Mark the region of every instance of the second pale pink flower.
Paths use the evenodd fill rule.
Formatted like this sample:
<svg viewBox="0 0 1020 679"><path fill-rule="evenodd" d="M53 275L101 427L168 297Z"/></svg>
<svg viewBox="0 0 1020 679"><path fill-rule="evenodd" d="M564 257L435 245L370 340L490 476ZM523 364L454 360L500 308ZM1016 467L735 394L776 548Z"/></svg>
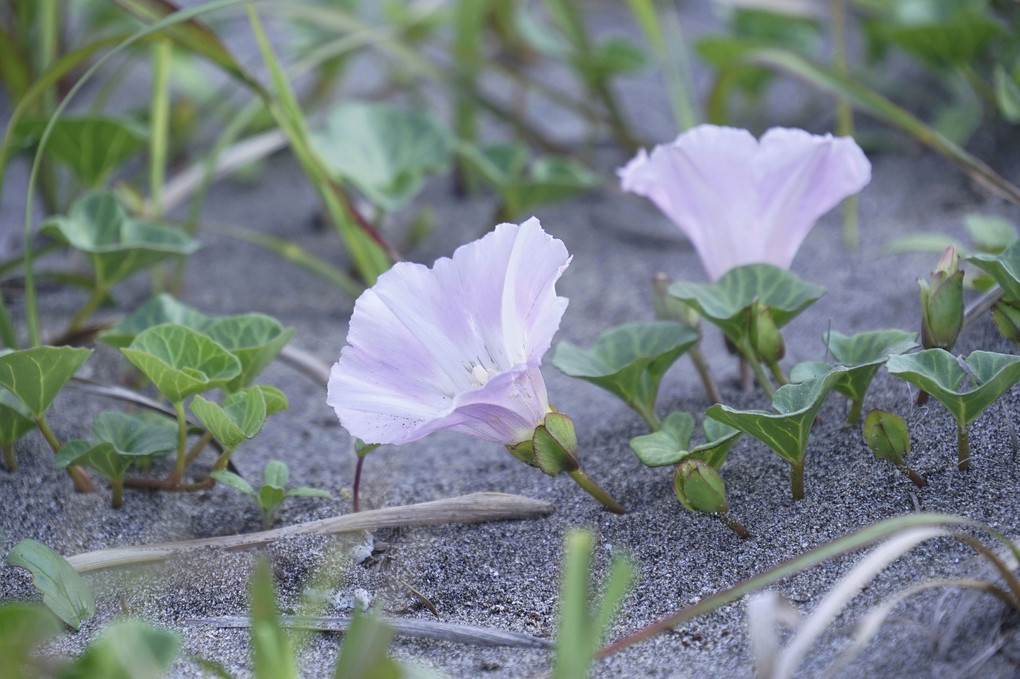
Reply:
<svg viewBox="0 0 1020 679"><path fill-rule="evenodd" d="M730 269L743 264L766 262L788 269L798 249L818 219L845 198L860 191L871 179L871 165L853 139L814 135L799 129L771 128L758 141L746 130L702 124L680 135L672 144L656 146L650 154L643 150L625 167L618 171L623 189L649 198L685 233L697 252L709 277L714 280Z"/></svg>

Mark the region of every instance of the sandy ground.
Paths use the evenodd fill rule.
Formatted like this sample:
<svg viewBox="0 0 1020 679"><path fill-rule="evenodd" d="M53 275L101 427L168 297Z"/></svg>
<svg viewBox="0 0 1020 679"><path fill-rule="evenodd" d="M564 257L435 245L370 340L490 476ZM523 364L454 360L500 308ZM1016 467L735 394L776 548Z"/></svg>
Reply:
<svg viewBox="0 0 1020 679"><path fill-rule="evenodd" d="M630 553L641 573L610 635L616 638L818 545L885 518L919 510L964 515L1012 536L1020 536L1020 461L1010 452L1008 422L1020 420L1020 386L972 426L973 469L955 469L955 423L940 404L916 408L906 384L880 371L864 405L898 411L912 427L912 464L931 484L922 490L869 453L857 429L842 426L846 403L834 394L827 402L809 443L805 501L790 500L788 467L760 443L744 436L722 468L733 512L754 535L742 542L715 521L684 511L672 495L670 470L643 468L626 443L644 430L636 415L596 387L564 377L548 364L544 370L553 404L576 421L583 468L629 509L627 516L610 515L566 478L551 479L517 462L500 446L443 433L403 447L378 449L367 460L362 491L367 508L407 504L479 491L515 493L555 503L555 513L540 520L376 531L376 556L358 565L347 554L368 538L301 538L246 552L205 551L156 565L100 572L86 577L97 593L98 615L77 634L66 634L53 651L73 654L127 607L133 614L181 631L186 653L173 669L175 678L202 675L189 656L207 658L242 676L248 671L248 632L200 623L203 618L246 614L246 585L256 553L269 553L281 590L283 610L294 611L304 593L322 597L325 615L348 615L353 600L366 594L392 616L435 619L409 588L426 596L443 620L551 637L555 630L559 569L564 532L581 525L597 534L596 569L600 574L614 551ZM952 164L908 144L893 153L873 154L873 182L860 194L861 247L853 253L842 248L837 214L829 214L809 236L792 267L800 276L828 287L828 294L788 327L785 365L825 356L820 336L828 326L847 333L891 327L915 330L919 326L916 283L934 264L934 255L881 256L882 245L893 237L924 231L945 231L964 239L963 216L972 211L999 213L1020 223L1020 211L976 189ZM190 259L183 300L210 314L264 311L297 328L292 344L332 363L343 345L353 301L301 270L258 248L217 235L217 225L235 225L289 238L336 263L344 258L336 234L316 226L316 198L290 159L273 158L257 185L223 182L209 196L202 250ZM108 494L77 495L38 435L32 433L18 446L19 472L0 474L4 554L21 538L33 537L68 555L104 547L254 531L260 522L249 499L223 487L188 495L127 490L122 510L110 510ZM650 275L659 270L678 278L705 279L697 258L680 233L648 203L609 189L536 211L546 230L563 240L575 258L557 289L571 300L557 338L587 346L612 325L651 318ZM936 591L909 599L843 676L1017 676L1020 657L1017 618L990 597L981 598L961 621L952 616L964 600L957 592ZM233 458L244 476L256 481L267 459L284 459L290 466L292 483L328 489L337 500L293 500L282 506L278 526L347 512L355 459L319 384L277 363L263 377L288 395L291 410L271 418L262 434ZM597 664L596 677L751 677L745 603L738 602ZM934 577L989 575L972 550L950 539L924 543L869 585L809 655L802 676L817 676L853 633L854 618L904 587ZM452 677L525 677L542 675L551 666L549 652L398 639L392 650ZM454 199L446 181L435 181L420 199L436 211L436 233L405 256L428 263L493 226L491 198ZM776 588L802 611L809 611L859 556L850 556L786 579ZM658 411L688 410L700 420L707 405L690 362L683 358L666 377ZM114 404L66 390L52 409L51 424L60 439L85 435L94 414ZM704 346L728 404L763 408L763 396L739 392L733 364L714 329L707 329ZM975 149L1014 181L1020 180L1016 138L990 132L977 139ZM341 635L312 635L303 655L304 676L330 677ZM983 319L964 332L956 350L1016 351ZM51 333L82 299L75 293L44 289L41 302ZM114 382L125 364L109 349L98 348L82 375ZM0 599L36 598L27 573L4 566ZM17 182L11 181L1 218L5 237L18 231ZM117 295L122 310L144 300L144 282L134 282ZM634 109L647 134L665 139L664 122ZM594 161L607 175L628 158L603 150Z"/></svg>

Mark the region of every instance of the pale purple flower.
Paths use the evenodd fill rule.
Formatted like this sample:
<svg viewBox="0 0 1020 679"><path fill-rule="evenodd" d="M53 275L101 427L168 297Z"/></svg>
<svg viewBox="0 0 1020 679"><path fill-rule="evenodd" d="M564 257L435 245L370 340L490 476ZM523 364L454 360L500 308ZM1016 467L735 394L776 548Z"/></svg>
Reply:
<svg viewBox="0 0 1020 679"><path fill-rule="evenodd" d="M852 138L814 135L799 129L772 128L758 141L746 130L702 124L680 135L672 144L656 146L650 154L643 150L618 172L623 189L649 198L683 231L696 250L711 280L716 280L732 267L764 261L788 269L799 247L817 220L843 199L861 190L870 180L871 164Z"/></svg>
<svg viewBox="0 0 1020 679"><path fill-rule="evenodd" d="M519 225L503 223L482 238L457 249L451 258L440 258L432 268L412 263L397 263L357 299L345 347L329 376L327 400L349 433L369 443L401 444L420 439L434 431L448 429L509 446L529 439L551 410L539 365L558 327L568 299L556 296L555 284L571 259L563 243L545 233L534 217Z"/></svg>

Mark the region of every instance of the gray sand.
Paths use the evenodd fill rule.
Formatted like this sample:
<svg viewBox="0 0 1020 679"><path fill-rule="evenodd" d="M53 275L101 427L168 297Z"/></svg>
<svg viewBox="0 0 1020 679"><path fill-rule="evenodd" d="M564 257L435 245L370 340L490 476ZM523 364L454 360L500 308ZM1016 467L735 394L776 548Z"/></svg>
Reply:
<svg viewBox="0 0 1020 679"><path fill-rule="evenodd" d="M501 446L441 433L416 443L374 451L366 463L361 497L368 508L414 503L479 491L515 493L555 503L555 513L541 520L377 531L373 538L386 548L359 565L346 555L366 537L292 539L258 551L269 554L287 613L314 587L328 615L348 615L352 600L365 593L390 616L434 618L402 582L427 596L443 620L551 637L555 631L559 569L564 533L584 525L597 534L596 571L601 574L612 552L627 552L639 566L640 576L610 636L621 636L791 557L882 519L918 510L966 515L1014 537L1020 534L1020 462L1010 452L1008 422L1020 420L1020 389L1016 386L972 426L973 469L956 471L954 422L938 402L916 409L906 384L880 371L865 405L898 411L912 427L912 464L931 484L922 490L869 453L857 429L844 428L845 401L834 394L827 402L809 443L805 501L790 500L788 467L760 443L744 436L722 468L733 512L755 536L742 542L717 522L682 509L672 495L670 469L645 469L626 444L644 429L634 413L594 386L566 378L549 365L544 370L553 405L575 419L583 468L630 510L626 516L612 516L565 477L552 479L515 461ZM890 327L919 327L916 279L934 267L935 255L879 256L884 242L904 234L940 230L965 239L962 216L975 211L998 213L1020 223L1020 211L976 189L952 164L906 144L896 153L873 155L874 179L861 195L861 248L849 253L841 246L838 214L827 215L807 239L792 267L800 276L828 287L828 294L788 327L786 366L825 355L820 336L828 326L846 333ZM23 537L39 539L67 555L104 547L257 531L259 517L247 498L224 487L189 495L126 490L124 508L112 511L107 493L77 495L35 432L18 445L20 471L0 474L4 554ZM657 271L703 281L700 263L680 233L649 204L610 189L536 211L546 230L563 240L574 257L557 290L571 300L557 338L587 346L612 325L651 318L650 276ZM89 574L99 612L78 634L65 634L51 649L74 654L127 606L132 614L181 631L186 651L172 676L201 676L189 655L213 660L237 675L249 672L247 631L187 623L209 617L246 615L246 584L257 552L207 551L157 565ZM203 249L190 260L184 300L207 313L266 312L297 328L292 344L332 363L344 341L353 301L274 255L216 234L211 226L202 233ZM964 596L935 590L899 606L876 639L842 676L1017 676L1020 651L1015 618L991 597L980 598L956 630L946 631ZM291 483L326 488L337 500L292 500L282 506L278 526L349 512L354 457L319 384L275 363L263 378L288 394L291 410L273 417L257 440L241 448L234 459L243 476L256 481L267 459L279 458L291 465ZM596 677L751 677L744 602L740 601L597 664ZM207 200L209 224L234 224L289 238L335 263L344 259L335 234L315 227L316 199L289 158L277 157L256 186L226 181ZM987 569L962 542L940 540L923 544L876 578L810 653L802 676L816 676L849 640L856 616L903 588L931 577L987 575ZM550 653L398 639L392 651L454 677L531 677L549 670ZM491 198L452 199L447 181L430 183L421 201L437 210L436 234L405 256L428 263L491 227ZM776 589L803 611L809 611L860 555L837 560L783 581ZM688 410L700 420L708 403L687 358L666 375L658 411ZM93 415L112 403L66 390L52 409L51 424L61 440L86 435ZM704 346L728 404L746 408L766 406L762 395L741 393L717 331L707 328ZM303 657L304 676L330 677L341 634L312 635ZM956 351L984 349L1016 353L985 318L964 331ZM50 333L82 299L77 293L46 290L40 299ZM37 599L26 572L4 567L0 599ZM124 362L102 347L84 368L84 376L114 382ZM992 159L1018 158L1015 141L988 134L978 140L977 153ZM4 238L18 229L18 188L9 186L2 218ZM123 310L145 299L145 282L135 281L117 294ZM601 154L596 164L607 173L628 159L614 152ZM666 139L663 124L637 112L648 135ZM1001 170L1014 181L1020 178L1016 161Z"/></svg>

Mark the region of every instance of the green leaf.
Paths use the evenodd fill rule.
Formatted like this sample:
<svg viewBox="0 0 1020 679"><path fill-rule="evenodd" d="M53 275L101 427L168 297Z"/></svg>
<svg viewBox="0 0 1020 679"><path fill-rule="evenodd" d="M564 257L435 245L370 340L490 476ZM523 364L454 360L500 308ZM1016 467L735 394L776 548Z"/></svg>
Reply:
<svg viewBox="0 0 1020 679"><path fill-rule="evenodd" d="M1020 123L1020 84L1017 79L1012 77L1001 64L996 64L994 71L994 80L996 100L1000 111L1006 120L1014 124Z"/></svg>
<svg viewBox="0 0 1020 679"><path fill-rule="evenodd" d="M314 497L319 498L332 499L332 494L325 490L304 486L288 490L287 489L285 496L286 498L293 497Z"/></svg>
<svg viewBox="0 0 1020 679"><path fill-rule="evenodd" d="M169 257L189 255L197 249L199 244L181 229L139 220L128 217L112 192L93 192L75 201L66 217L55 217L46 221L41 228L42 233L60 239L86 255L92 265L98 286L108 287L132 274Z"/></svg>
<svg viewBox="0 0 1020 679"><path fill-rule="evenodd" d="M92 353L91 349L66 347L39 346L28 349L10 352L0 355L0 385L11 391L28 409L35 418L43 417L60 390Z"/></svg>
<svg viewBox="0 0 1020 679"><path fill-rule="evenodd" d="M999 255L981 254L972 255L966 259L991 275L1003 290L1005 297L1014 300L1020 300L1020 240L1016 240Z"/></svg>
<svg viewBox="0 0 1020 679"><path fill-rule="evenodd" d="M684 411L673 412L663 420L659 430L650 434L636 437L630 441L630 446L641 461L647 466L652 467L674 465L686 459L700 459L717 468L723 464L730 450L742 432L709 418L705 419L703 425L706 443L690 448L691 440L695 426L693 417Z"/></svg>
<svg viewBox="0 0 1020 679"><path fill-rule="evenodd" d="M113 444L108 442L95 443L84 439L73 439L64 444L55 458L55 465L59 468L65 468L72 465L83 466L96 470L109 480L121 479L134 461L133 457L118 454Z"/></svg>
<svg viewBox="0 0 1020 679"><path fill-rule="evenodd" d="M175 633L138 620L122 620L111 625L104 631L103 635L89 646L79 659L59 675L61 679L156 679L164 678L180 649L180 639Z"/></svg>
<svg viewBox="0 0 1020 679"><path fill-rule="evenodd" d="M268 485L264 485L259 488L256 496L256 500L259 506L262 517L263 530L270 528L273 522L276 510L286 497L286 492L281 488Z"/></svg>
<svg viewBox="0 0 1020 679"><path fill-rule="evenodd" d="M778 412L774 413L758 410L740 411L725 405L717 404L710 407L705 414L710 417L746 433L761 441L785 460L793 464L802 464L812 424L827 395L834 385L845 373L845 369L837 367L824 376L802 383L783 386L774 393L773 406Z"/></svg>
<svg viewBox="0 0 1020 679"><path fill-rule="evenodd" d="M334 670L333 679L399 679L402 674L396 662L387 657L387 652L394 630L374 616L356 608L347 631L344 636L343 645Z"/></svg>
<svg viewBox="0 0 1020 679"><path fill-rule="evenodd" d="M13 393L6 389L0 388L0 445L5 446L12 445L28 432L36 427L32 413Z"/></svg>
<svg viewBox="0 0 1020 679"><path fill-rule="evenodd" d="M289 403L285 394L277 388L269 385L255 385L255 387L261 391L266 403L266 413L267 417L275 413L288 409Z"/></svg>
<svg viewBox="0 0 1020 679"><path fill-rule="evenodd" d="M540 157L529 163L529 151L523 144L511 143L491 146L481 149L469 144L461 144L458 150L461 156L475 172L501 196L507 214L513 217L541 205L569 198L591 190L600 185L601 180L583 166L567 158L553 157Z"/></svg>
<svg viewBox="0 0 1020 679"><path fill-rule="evenodd" d="M169 323L185 326L200 331L212 322L211 318L193 308L178 301L170 294L162 293L153 297L115 325L100 334L99 338L110 346L121 348L128 346L137 334L153 326Z"/></svg>
<svg viewBox="0 0 1020 679"><path fill-rule="evenodd" d="M929 349L918 353L892 356L886 365L889 372L919 387L941 402L961 425L965 426L971 422L1013 385L1020 381L1020 356L1016 356L975 350L964 361L976 378L977 385L961 388L966 382L975 382L951 353L941 349Z"/></svg>
<svg viewBox="0 0 1020 679"><path fill-rule="evenodd" d="M32 573L34 586L43 594L43 602L56 616L75 629L79 629L82 623L92 617L95 612L95 603L92 593L84 580L64 558L43 543L30 539L23 539L8 553L8 563L13 567L25 568Z"/></svg>
<svg viewBox="0 0 1020 679"><path fill-rule="evenodd" d="M114 170L136 155L147 144L147 131L142 125L128 119L99 116L63 117L55 122L45 149L46 154L69 166L79 180L90 188L96 188L104 184ZM49 121L45 119L21 120L13 133L25 144L36 145Z"/></svg>
<svg viewBox="0 0 1020 679"><path fill-rule="evenodd" d="M263 391L258 387L251 387L232 394L226 398L221 406L198 395L195 396L190 405L192 412L222 445L227 450L232 451L245 441L252 438L260 432L267 417L267 407Z"/></svg>
<svg viewBox="0 0 1020 679"><path fill-rule="evenodd" d="M176 427L169 426L170 421L162 416L159 420L113 411L103 411L95 419L92 426L93 434L97 441L110 442L121 456L147 457L164 455L177 448L177 434Z"/></svg>
<svg viewBox="0 0 1020 679"><path fill-rule="evenodd" d="M885 36L906 51L936 67L971 64L988 48L991 40L1001 34L1002 30L997 23L987 16L984 11L976 9L964 9L936 19L909 20L898 23L883 22ZM940 3L944 6L950 6L955 3Z"/></svg>
<svg viewBox="0 0 1020 679"><path fill-rule="evenodd" d="M596 46L587 62L587 70L591 77L598 79L604 79L615 75L635 72L641 70L646 65L647 61L645 54L640 46L629 40L618 38L610 38Z"/></svg>
<svg viewBox="0 0 1020 679"><path fill-rule="evenodd" d="M257 312L215 319L209 322L203 329L204 333L232 353L241 363L241 373L222 387L226 392L233 392L248 386L271 362L294 334L294 328L284 328L275 318Z"/></svg>
<svg viewBox="0 0 1020 679"><path fill-rule="evenodd" d="M218 470L210 472L210 477L223 484L245 494L257 499L257 496L253 487L244 479L235 473L224 470Z"/></svg>
<svg viewBox="0 0 1020 679"><path fill-rule="evenodd" d="M770 264L759 263L736 267L728 271L714 283L702 284L681 281L673 283L669 289L669 294L692 306L705 318L719 327L730 340L739 346L748 334L748 318L747 309L756 302L768 307L777 328L784 326L825 293L825 288L807 282L790 272Z"/></svg>
<svg viewBox="0 0 1020 679"><path fill-rule="evenodd" d="M287 466L284 462L277 460L270 460L266 465L264 469L264 483L269 486L279 489L283 489L286 485L289 478L289 470Z"/></svg>
<svg viewBox="0 0 1020 679"><path fill-rule="evenodd" d="M907 352L917 346L917 333L898 330L881 330L861 333L850 336L834 331L829 332L824 338L834 358L848 370L834 385L835 390L858 403L862 401L873 378L881 365L887 361L890 356Z"/></svg>
<svg viewBox="0 0 1020 679"><path fill-rule="evenodd" d="M5 676L14 679L27 679L40 675L38 668L32 668L33 655L36 649L44 643L57 636L63 631L63 627L58 619L44 607L23 603L5 603L0 608L0 658L3 658Z"/></svg>
<svg viewBox="0 0 1020 679"><path fill-rule="evenodd" d="M451 144L448 133L431 116L386 105L361 102L345 102L328 113L325 130L311 133L311 145L332 173L356 186L376 205L388 211L396 210L408 204L420 190L425 176L445 169L449 162Z"/></svg>
<svg viewBox="0 0 1020 679"><path fill-rule="evenodd" d="M663 420L658 431L631 439L629 445L642 463L649 467L668 466L677 464L686 457L695 426L694 417L686 412L678 411L670 414Z"/></svg>
<svg viewBox="0 0 1020 679"><path fill-rule="evenodd" d="M561 342L557 347L552 360L553 365L566 374L590 382L611 392L633 408L647 420L655 418L654 407L662 377L672 364L700 338L697 331L683 324L662 321L624 325L609 331L598 338L590 351L583 350L568 342Z"/></svg>
<svg viewBox="0 0 1020 679"><path fill-rule="evenodd" d="M592 555L594 539L591 533L585 530L573 529L567 534L561 579L555 658L552 679L574 679L588 676L596 651L607 635L610 627L635 579L634 565L626 557L614 556L600 588L592 580ZM592 592L601 592L601 596L593 601Z"/></svg>
<svg viewBox="0 0 1020 679"><path fill-rule="evenodd" d="M280 621L271 569L267 560L261 557L256 564L250 587L250 604L251 642L255 679L297 679L298 675L294 653L289 639Z"/></svg>
<svg viewBox="0 0 1020 679"><path fill-rule="evenodd" d="M188 20L165 27L160 33L169 37L188 51L201 56L218 66L258 94L267 94L256 78L251 75L241 62L236 59L214 31L196 18L189 18ZM165 19L171 14L182 11L176 4L167 0L115 0L116 4L145 23L150 24Z"/></svg>
<svg viewBox="0 0 1020 679"><path fill-rule="evenodd" d="M742 434L738 429L706 417L703 422L703 426L706 442L689 450L688 458L701 459L717 469L725 462L729 452Z"/></svg>
<svg viewBox="0 0 1020 679"><path fill-rule="evenodd" d="M1012 222L996 215L987 215L972 213L965 216L965 225L969 234L975 245L975 249L985 254L997 254L1002 252L1017 240L1017 231Z"/></svg>
<svg viewBox="0 0 1020 679"><path fill-rule="evenodd" d="M171 324L163 324L148 329L138 334L128 347L121 350L129 360L144 373L171 402L179 403L189 396L225 385L242 371L239 360L220 345L201 333L183 326Z"/></svg>

